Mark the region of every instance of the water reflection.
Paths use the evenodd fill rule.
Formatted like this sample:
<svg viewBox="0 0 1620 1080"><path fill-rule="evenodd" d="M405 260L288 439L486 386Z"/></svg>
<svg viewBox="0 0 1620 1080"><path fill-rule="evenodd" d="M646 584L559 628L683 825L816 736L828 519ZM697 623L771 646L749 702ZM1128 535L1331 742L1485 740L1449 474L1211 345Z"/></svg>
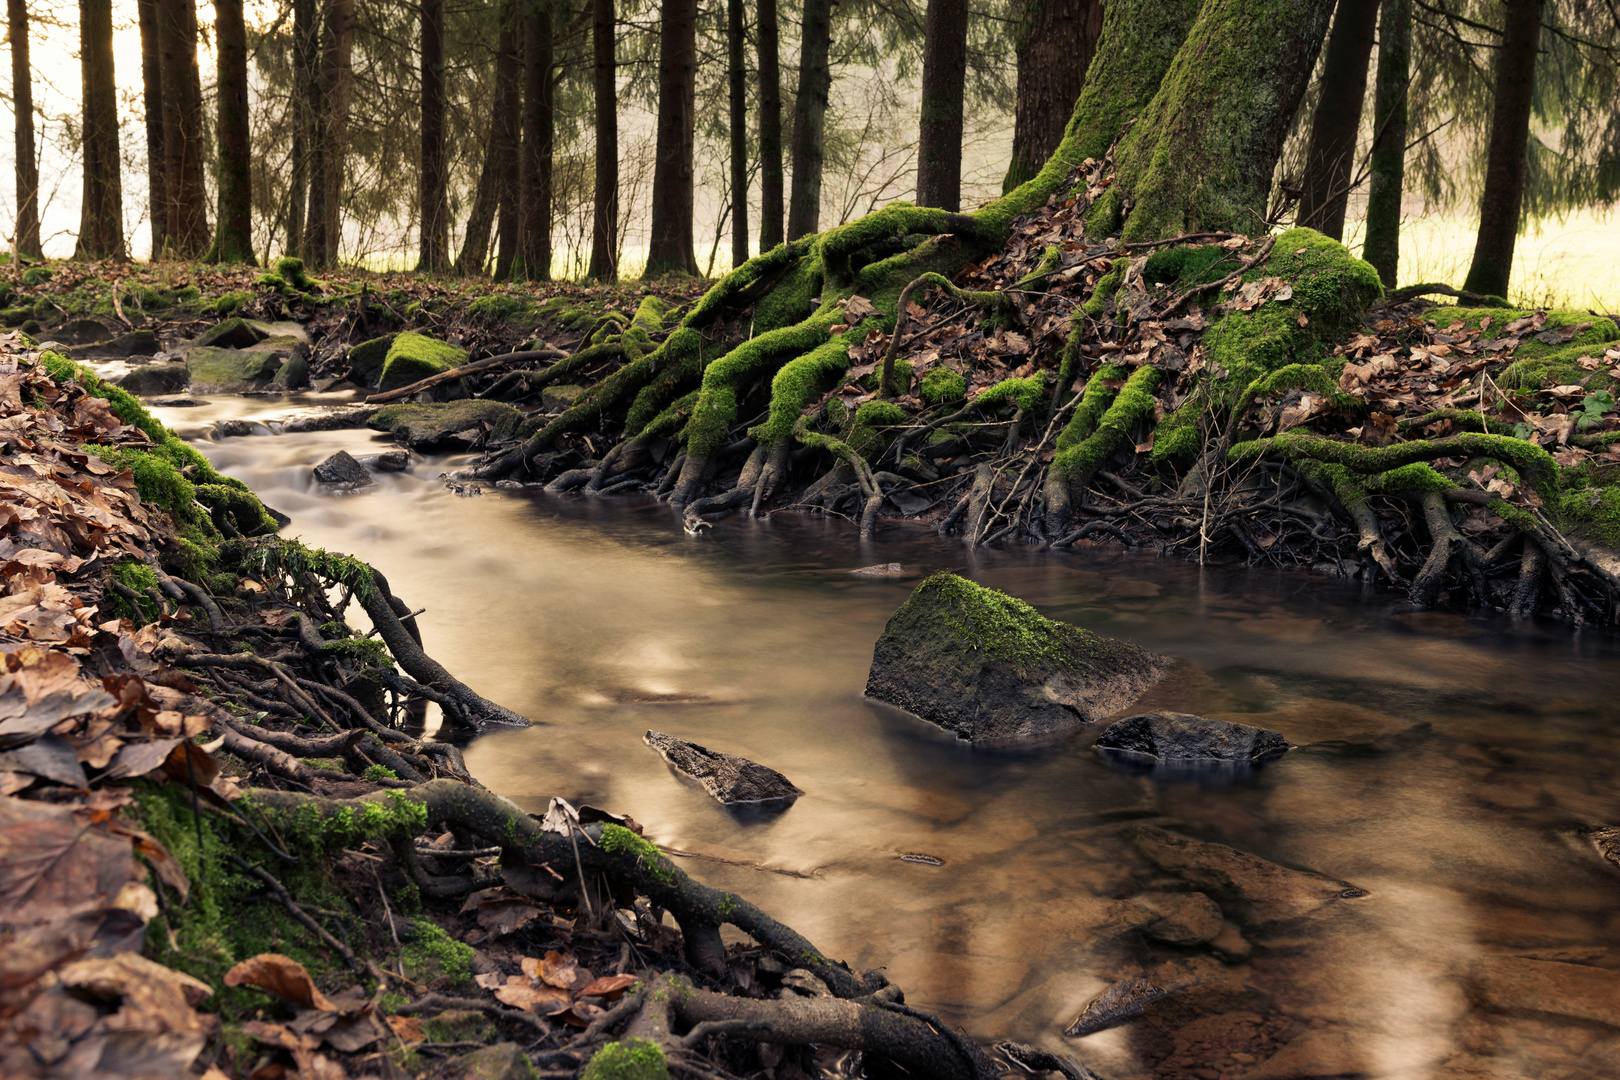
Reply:
<svg viewBox="0 0 1620 1080"><path fill-rule="evenodd" d="M533 810L554 794L632 814L658 842L691 854L689 873L752 898L857 969L882 964L911 1000L982 1036L1010 1037L1077 1054L1107 1076L1609 1076L1620 1052L1615 1025L1581 1017L1542 988L1547 964L1591 1000L1620 1004L1620 882L1575 833L1580 825L1619 821L1616 639L1603 633L1407 610L1339 582L1293 573L1207 568L1125 551L967 551L922 529L893 525L865 546L840 522L783 515L764 523L732 519L694 541L651 501L555 499L527 491L452 497L434 478L455 462L419 460L358 497L332 498L311 480L309 467L339 448L360 455L383 447L369 431L199 441L212 460L294 518L288 533L372 560L422 617L426 648L481 692L534 718L543 726L482 737L466 753L481 780ZM861 695L875 637L917 580L850 576L850 569L894 560L917 572L950 567L1028 600L1047 614L1182 658L1173 675L1133 708L1194 712L1277 730L1302 747L1234 785L1165 783L1108 769L1080 739L1036 752L983 752ZM1143 820L1356 884L1370 896L1327 904L1296 924L1223 928L1222 951L1152 948L1121 919L1123 897L1191 886L1145 861L1128 838ZM783 772L806 793L786 814L741 822L673 774L641 740L648 727L756 760ZM1128 1027L1070 1042L1056 1034L1100 988L1142 970L1172 973L1188 986ZM164 422L203 436L221 419L284 415L285 404L231 399L163 413Z"/></svg>

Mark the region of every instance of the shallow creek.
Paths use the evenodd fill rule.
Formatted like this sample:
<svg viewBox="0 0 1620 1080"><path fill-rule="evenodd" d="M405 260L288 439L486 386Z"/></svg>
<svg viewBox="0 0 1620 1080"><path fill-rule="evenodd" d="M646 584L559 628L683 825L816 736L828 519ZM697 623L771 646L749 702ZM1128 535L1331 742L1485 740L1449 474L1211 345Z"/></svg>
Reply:
<svg viewBox="0 0 1620 1080"><path fill-rule="evenodd" d="M631 814L698 879L745 894L857 970L882 964L910 1001L981 1037L1012 1038L1072 1053L1107 1077L1500 1076L1616 1076L1620 1043L1620 879L1577 834L1579 824L1620 824L1620 648L1606 633L1421 612L1317 576L1212 568L1122 551L967 550L926 530L890 524L866 547L844 522L784 514L764 523L731 518L697 539L684 536L667 508L639 498L559 499L526 490L457 498L435 478L455 461L423 458L356 496L319 491L309 467L340 448L358 455L388 448L368 431L212 438L217 420L282 418L321 399L296 400L225 398L157 414L294 521L286 534L372 561L415 608L429 652L482 693L534 719L536 727L477 738L466 757L481 781L535 811L553 794ZM1110 769L1081 741L1025 752L975 752L919 721L861 696L874 639L924 571L949 567L1029 601L1046 614L1176 656L1182 663L1144 703L1275 728L1301 747L1252 778L1157 780ZM1331 901L1292 925L1239 928L1255 952L1247 961L1145 944L1124 929L1122 896L1187 886L1150 868L1128 841L1142 820L1352 883L1368 895ZM641 739L649 728L743 755L783 771L806 795L777 816L734 816L672 773ZM1138 1022L1077 1041L1058 1034L1104 985L1145 970L1184 987ZM849 570L900 561L910 577L868 581Z"/></svg>

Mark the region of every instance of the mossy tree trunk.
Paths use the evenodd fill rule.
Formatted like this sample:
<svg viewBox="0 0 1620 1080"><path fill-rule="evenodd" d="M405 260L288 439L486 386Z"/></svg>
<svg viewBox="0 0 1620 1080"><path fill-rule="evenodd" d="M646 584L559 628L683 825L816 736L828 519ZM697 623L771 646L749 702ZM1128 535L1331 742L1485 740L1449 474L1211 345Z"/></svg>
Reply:
<svg viewBox="0 0 1620 1080"><path fill-rule="evenodd" d="M1207 0L1157 91L1117 150L1117 181L1092 211L1087 232L1102 235L1122 230L1125 241L1155 240L1195 231L1265 232L1272 175L1286 134L1310 79L1333 8L1333 0Z"/></svg>
<svg viewBox="0 0 1620 1080"><path fill-rule="evenodd" d="M491 150L499 166L497 184L498 222L493 276L496 281L508 280L518 256L520 226L519 213L523 47L523 21L521 17L521 0L506 0L502 10L502 32L499 40L503 58L509 66L509 77L504 84L497 77L494 125L491 132Z"/></svg>
<svg viewBox="0 0 1620 1080"><path fill-rule="evenodd" d="M519 175L519 253L511 271L514 277L536 280L549 280L551 271L552 167L554 127L554 85L552 80L554 15L550 0L526 0L524 23L522 139Z"/></svg>
<svg viewBox="0 0 1620 1080"><path fill-rule="evenodd" d="M1386 289L1396 288L1399 256L1399 233L1407 136L1407 97L1411 27L1410 0L1382 0L1379 25L1379 54L1376 76L1374 115L1375 133L1370 158L1370 178L1363 257L1376 268Z"/></svg>

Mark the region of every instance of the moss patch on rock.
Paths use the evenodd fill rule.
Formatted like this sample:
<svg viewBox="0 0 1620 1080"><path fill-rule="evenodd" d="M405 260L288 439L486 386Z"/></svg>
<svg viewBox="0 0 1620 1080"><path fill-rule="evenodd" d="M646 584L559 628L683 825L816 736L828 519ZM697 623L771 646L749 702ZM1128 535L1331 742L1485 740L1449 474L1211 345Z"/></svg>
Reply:
<svg viewBox="0 0 1620 1080"><path fill-rule="evenodd" d="M465 350L414 332L404 332L395 337L387 351L381 370L379 389L384 392L404 386L465 364L468 356ZM351 349L351 366L354 361Z"/></svg>
<svg viewBox="0 0 1620 1080"><path fill-rule="evenodd" d="M367 422L369 429L391 433L397 443L421 450L437 450L470 443L470 439L457 437L464 432L482 433L486 428L491 439L498 440L513 436L522 421L522 414L513 406L499 402L468 399L441 403L388 405L374 413Z"/></svg>

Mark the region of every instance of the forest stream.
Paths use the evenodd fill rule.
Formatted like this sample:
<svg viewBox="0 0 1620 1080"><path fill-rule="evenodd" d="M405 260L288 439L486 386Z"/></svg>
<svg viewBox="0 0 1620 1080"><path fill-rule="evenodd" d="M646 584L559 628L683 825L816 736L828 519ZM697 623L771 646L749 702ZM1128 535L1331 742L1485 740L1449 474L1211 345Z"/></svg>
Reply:
<svg viewBox="0 0 1620 1080"><path fill-rule="evenodd" d="M293 521L283 534L370 561L417 607L426 649L483 694L538 722L477 737L465 757L480 781L535 812L554 794L631 815L698 880L745 895L856 969L881 965L912 1001L983 1039L1014 1039L1077 1055L1100 1074L1216 1077L1270 1055L1278 1041L1344 1059L1346 1072L1418 1077L1459 1053L1507 1076L1600 1076L1613 1067L1614 1032L1564 1003L1542 1011L1525 987L1579 998L1562 973L1614 967L1620 930L1614 879L1579 827L1620 820L1619 643L1607 631L1412 610L1395 598L1313 575L1212 567L1112 549L975 549L898 522L864 545L846 521L780 512L765 522L735 517L691 539L668 508L647 498L560 498L521 488L459 498L437 478L462 459L421 457L360 493L335 495L314 481L310 467L341 448L358 455L389 448L368 430L276 435L277 420L324 404L313 395L291 399L221 397L153 413ZM913 717L862 697L874 640L923 573L953 568L1061 619L1175 656L1173 674L1139 703L1278 729L1299 748L1254 775L1152 777L1117 771L1081 741L1014 752L976 751ZM1283 927L1227 925L1211 947L1151 946L1130 932L1129 897L1174 885L1131 852L1127 832L1145 821L1347 882L1356 888ZM806 793L784 813L737 817L675 774L641 740L650 728L742 755L781 770ZM1082 1005L1110 983L1144 971L1179 988L1144 1020L1076 1041L1060 1035ZM254 436L217 437L225 419L250 421ZM1250 1076L1291 1077L1284 1052ZM1548 977L1499 976L1503 965L1527 965ZM851 571L892 562L900 572L866 577Z"/></svg>

